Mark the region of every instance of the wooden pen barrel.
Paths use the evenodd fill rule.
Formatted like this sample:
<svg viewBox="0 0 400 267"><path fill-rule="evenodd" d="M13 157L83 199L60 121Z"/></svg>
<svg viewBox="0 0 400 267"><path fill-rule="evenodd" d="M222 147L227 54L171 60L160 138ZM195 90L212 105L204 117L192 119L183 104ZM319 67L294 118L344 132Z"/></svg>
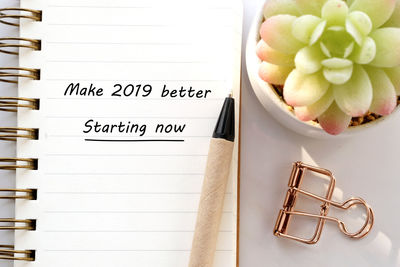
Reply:
<svg viewBox="0 0 400 267"><path fill-rule="evenodd" d="M213 263L223 207L226 189L228 181L233 150L234 143L223 139L216 139L211 139L208 160L202 189L197 220L193 241L189 267L212 267Z"/></svg>

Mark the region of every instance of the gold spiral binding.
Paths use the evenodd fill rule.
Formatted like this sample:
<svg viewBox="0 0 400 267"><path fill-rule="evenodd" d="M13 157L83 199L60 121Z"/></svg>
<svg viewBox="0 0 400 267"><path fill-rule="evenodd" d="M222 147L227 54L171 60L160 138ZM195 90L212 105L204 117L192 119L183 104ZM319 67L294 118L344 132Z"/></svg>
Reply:
<svg viewBox="0 0 400 267"><path fill-rule="evenodd" d="M29 48L35 50L41 50L41 40L24 38L11 38L7 37L9 38L0 38L0 53L2 53L14 55L19 55L18 51L7 50L9 49L16 48Z"/></svg>
<svg viewBox="0 0 400 267"><path fill-rule="evenodd" d="M38 110L39 108L39 99L26 98L18 97L0 97L0 111L13 112L17 112L18 108L26 108L34 110ZM23 102L25 103L19 103L21 102L19 101Z"/></svg>
<svg viewBox="0 0 400 267"><path fill-rule="evenodd" d="M10 218L2 218L4 219L0 219L0 224L6 224L4 225L0 225L0 230L27 230L31 231L36 229L36 220L27 219L23 220L21 220Z"/></svg>
<svg viewBox="0 0 400 267"><path fill-rule="evenodd" d="M20 26L20 19L29 19L35 21L42 21L42 11L23 8L0 8L0 23L16 27ZM36 39L5 37L7 38L0 38L0 53L15 55L19 55L18 48L27 48L35 50L41 50L41 41ZM0 67L0 82L12 83L17 84L19 78L27 78L35 80L40 80L40 69L13 67ZM18 108L29 108L35 110L39 109L39 100L37 99L14 97L0 97L0 111L17 112ZM19 138L38 139L38 129L9 127L0 127L0 140L11 141L15 141ZM0 259L6 260L25 261L35 261L35 250L16 250L14 246L10 245L0 245ZM5 170L28 169L33 170L37 169L38 160L31 158L0 158L0 170ZM36 230L36 220L30 219L21 220L12 218L4 218L0 220L0 230ZM37 189L0 189L0 199L20 199L35 200L37 197Z"/></svg>
<svg viewBox="0 0 400 267"><path fill-rule="evenodd" d="M12 163L9 165L0 165L0 170L10 170L23 169L36 170L37 168L37 161L39 160L32 158L0 158L0 163Z"/></svg>
<svg viewBox="0 0 400 267"><path fill-rule="evenodd" d="M7 260L27 261L34 261L35 259L35 250L15 250L14 246L10 245L0 245L0 259Z"/></svg>
<svg viewBox="0 0 400 267"><path fill-rule="evenodd" d="M35 80L39 80L40 78L40 70L38 69L27 68L13 67L0 67L0 82L14 83L16 84L18 83L18 79L19 77L24 78L29 78Z"/></svg>
<svg viewBox="0 0 400 267"><path fill-rule="evenodd" d="M7 141L17 141L17 138L24 138L28 139L37 140L38 138L38 129L28 128L5 127L0 127L0 140Z"/></svg>
<svg viewBox="0 0 400 267"><path fill-rule="evenodd" d="M37 189L0 189L0 193L10 193L7 195L0 195L0 199L19 199L32 200L36 200L37 198Z"/></svg>
<svg viewBox="0 0 400 267"><path fill-rule="evenodd" d="M0 10L0 23L1 23L12 26L16 26L16 27L20 26L19 19L23 18L28 19L30 19L34 21L41 21L42 19L42 11L38 10L29 9L23 8L3 8L1 9ZM15 20L19 22L11 22L7 20Z"/></svg>

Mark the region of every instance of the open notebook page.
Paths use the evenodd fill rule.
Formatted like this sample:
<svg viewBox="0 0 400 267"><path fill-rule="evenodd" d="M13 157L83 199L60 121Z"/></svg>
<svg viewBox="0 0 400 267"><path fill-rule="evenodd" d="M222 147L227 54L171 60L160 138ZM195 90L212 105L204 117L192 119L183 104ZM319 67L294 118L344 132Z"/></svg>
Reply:
<svg viewBox="0 0 400 267"><path fill-rule="evenodd" d="M40 138L36 141L18 141L18 157L38 157L38 171L21 170L17 171L17 188L38 188L38 201L16 201L16 218L37 219L37 231L16 232L16 249L36 249L36 261L31 263L16 262L15 266L61 267L80 266L91 267L127 266L150 267L187 267L210 138L224 99L232 89L238 106L240 81L240 55L242 12L240 1L224 0L172 0L21 0L21 7L43 10L43 22L22 22L21 37L42 39L42 52L21 51L20 66L41 68L41 79L37 81L20 80L18 96L40 98L40 111L20 110L18 120L19 127L40 128ZM236 147L230 184L227 191L215 262L217 267L231 267L236 265L237 215L237 174L238 160Z"/></svg>

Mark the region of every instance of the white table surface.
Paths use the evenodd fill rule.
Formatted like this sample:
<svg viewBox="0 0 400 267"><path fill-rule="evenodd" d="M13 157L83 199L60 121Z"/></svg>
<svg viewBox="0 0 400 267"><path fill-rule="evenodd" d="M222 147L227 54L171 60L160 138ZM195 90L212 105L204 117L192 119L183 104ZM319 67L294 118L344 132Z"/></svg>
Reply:
<svg viewBox="0 0 400 267"><path fill-rule="evenodd" d="M263 108L252 91L243 61L242 103L241 168L240 267L292 266L400 266L400 213L398 196L400 192L400 176L398 171L400 162L397 152L400 148L400 114L393 120L391 124L351 139L326 141L307 138L291 132L275 122ZM319 243L314 246L303 245L293 241L276 238L272 233L278 211L282 205L291 168L291 163L300 160L333 170L337 179L337 189L334 196L339 200L346 199L354 195L364 197L374 209L376 217L375 225L370 235L361 240L352 240L344 237L334 223L327 223ZM252 19L257 9L264 0L246 0L244 4L245 11L244 32L244 43ZM13 172L2 171L0 179L0 188L13 188L15 183ZM14 211L11 201L0 201L0 218L13 217ZM0 142L1 157L15 156L15 147L12 143ZM0 114L0 123L1 127L17 125L15 114ZM16 86L0 84L0 96L16 96ZM18 59L0 54L0 66L16 66ZM0 232L0 243L13 243L13 232ZM0 36L17 35L17 30L0 25ZM17 6L18 0L2 0L0 7ZM12 263L0 262L0 266L11 267Z"/></svg>

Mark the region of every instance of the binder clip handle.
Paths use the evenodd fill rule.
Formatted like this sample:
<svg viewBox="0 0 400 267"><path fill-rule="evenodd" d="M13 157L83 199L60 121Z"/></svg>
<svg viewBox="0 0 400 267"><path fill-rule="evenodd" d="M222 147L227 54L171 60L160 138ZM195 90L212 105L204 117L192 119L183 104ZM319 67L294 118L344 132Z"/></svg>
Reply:
<svg viewBox="0 0 400 267"><path fill-rule="evenodd" d="M371 230L374 223L374 214L372 209L363 199L359 198L354 198L354 197L349 199L342 204L340 208L347 210L354 206L359 205L361 205L365 207L366 213L366 219L364 224L359 231L355 232L356 233L351 233L347 230L346 226L343 222L339 220L337 221L340 229L345 235L351 238L361 238L367 235L370 231Z"/></svg>

